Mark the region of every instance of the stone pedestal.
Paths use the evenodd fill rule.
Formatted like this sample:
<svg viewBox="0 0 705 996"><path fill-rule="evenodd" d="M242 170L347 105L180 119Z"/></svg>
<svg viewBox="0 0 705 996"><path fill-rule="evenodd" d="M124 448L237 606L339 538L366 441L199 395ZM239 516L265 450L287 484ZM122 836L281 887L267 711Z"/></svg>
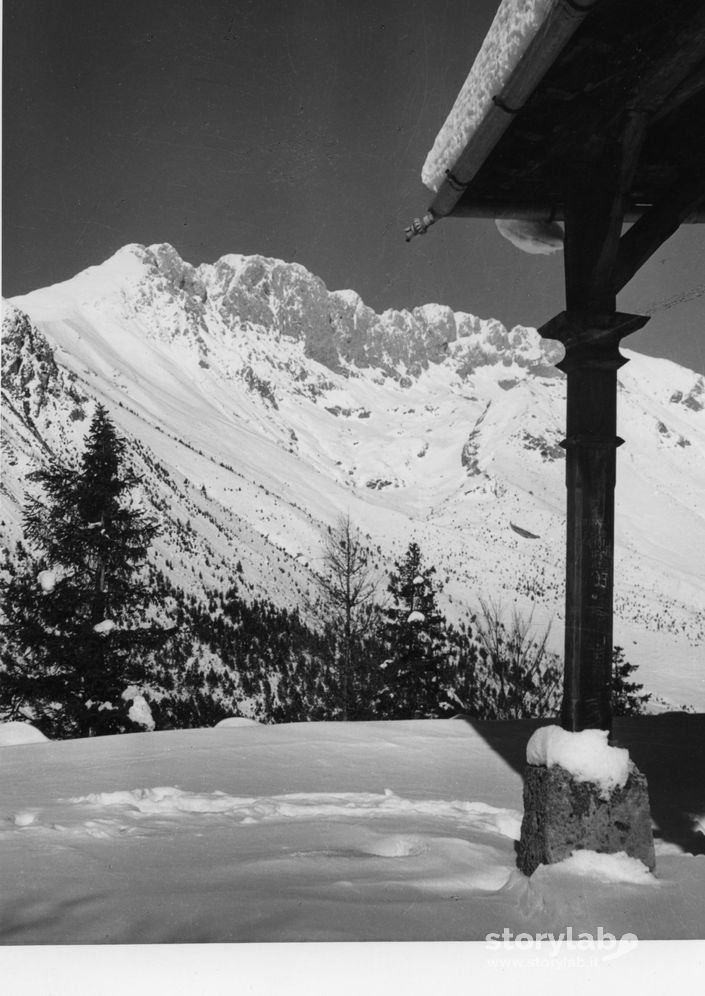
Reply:
<svg viewBox="0 0 705 996"><path fill-rule="evenodd" d="M560 766L527 765L524 778L524 810L517 862L519 870L530 876L539 865L556 863L570 856L573 851L582 849L605 853L623 852L642 861L651 870L656 866L646 777L631 763L627 783L621 788L615 788L605 799L599 786L590 782L576 781L570 773Z"/></svg>

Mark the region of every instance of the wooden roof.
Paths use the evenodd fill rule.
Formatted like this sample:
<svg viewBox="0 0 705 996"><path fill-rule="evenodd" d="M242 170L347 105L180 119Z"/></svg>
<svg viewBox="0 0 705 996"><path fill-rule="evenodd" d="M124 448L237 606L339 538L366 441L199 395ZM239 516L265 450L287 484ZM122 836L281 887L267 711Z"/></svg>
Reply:
<svg viewBox="0 0 705 996"><path fill-rule="evenodd" d="M521 106L508 106L500 93L488 115L496 115L502 133L492 148L482 148L481 129L471 137L437 194L430 208L433 217L454 216L529 218L562 218L566 177L573 168L588 164L611 133L629 134L629 120L640 119L642 126L631 130L637 164L626 191L625 220L637 218L651 206L661 204L680 191L681 221L705 220L702 206L705 194L705 0L597 0L532 90L521 95ZM547 47L537 43L524 60L540 60ZM580 0L556 0L569 8L581 10Z"/></svg>

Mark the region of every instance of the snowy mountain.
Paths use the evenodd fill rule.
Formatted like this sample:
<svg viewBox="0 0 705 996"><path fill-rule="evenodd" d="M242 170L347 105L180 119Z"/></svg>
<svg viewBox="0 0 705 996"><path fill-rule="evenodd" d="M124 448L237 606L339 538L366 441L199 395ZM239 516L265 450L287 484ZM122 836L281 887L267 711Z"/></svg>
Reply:
<svg viewBox="0 0 705 996"><path fill-rule="evenodd" d="M323 533L345 511L369 539L381 580L414 538L444 585L444 609L452 619L477 609L479 595L496 597L508 608L514 599L542 625L553 619L553 644L560 648L562 627L564 524L564 379L553 366L563 350L524 326L513 329L438 305L375 314L353 290L333 291L299 265L257 256L232 255L194 268L167 245L130 246L68 281L6 302L3 324L3 531L8 542L18 538L26 475L48 453L73 454L81 447L96 398L104 404L130 445L131 460L142 477L143 498L157 510L164 528L154 553L160 566L176 583L198 593L204 586L227 587L239 561L250 592L286 607L304 605L321 563ZM640 667L639 680L667 702L705 708L705 378L676 365L625 350L631 362L620 371L620 433L627 441L618 454L615 640Z"/></svg>

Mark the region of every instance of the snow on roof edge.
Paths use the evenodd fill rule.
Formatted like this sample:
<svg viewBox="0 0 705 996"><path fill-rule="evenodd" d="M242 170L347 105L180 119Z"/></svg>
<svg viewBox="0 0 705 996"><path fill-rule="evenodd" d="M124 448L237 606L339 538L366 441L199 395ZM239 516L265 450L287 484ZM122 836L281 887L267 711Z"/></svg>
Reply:
<svg viewBox="0 0 705 996"><path fill-rule="evenodd" d="M422 172L422 181L431 191L437 192L445 178L446 170L454 166L473 134L493 104L493 97L500 93L539 29L560 0L502 0L487 34L464 83L426 158Z"/></svg>

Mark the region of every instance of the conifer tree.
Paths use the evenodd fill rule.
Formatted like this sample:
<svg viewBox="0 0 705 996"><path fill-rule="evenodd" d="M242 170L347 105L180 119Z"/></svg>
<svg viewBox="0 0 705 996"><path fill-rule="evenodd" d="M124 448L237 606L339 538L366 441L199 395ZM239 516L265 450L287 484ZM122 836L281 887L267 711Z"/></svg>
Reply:
<svg viewBox="0 0 705 996"><path fill-rule="evenodd" d="M637 669L637 665L633 665L625 659L624 650L616 645L613 649L612 670L612 709L615 716L637 715L645 712L645 708L652 696L648 693L643 693L643 684L628 680Z"/></svg>
<svg viewBox="0 0 705 996"><path fill-rule="evenodd" d="M138 479L132 470L123 466L125 443L117 435L105 408L97 405L79 465L67 466L55 462L31 475L43 493L27 497L24 518L25 538L36 556L27 558L16 575L5 585L4 599L7 658L4 674L0 675L0 709L7 715L30 715L49 736L83 736L137 729L128 716L130 701L122 695L145 680L144 655L164 642L169 632L159 627L134 625L149 596L139 573L158 528L155 522L129 500Z"/></svg>
<svg viewBox="0 0 705 996"><path fill-rule="evenodd" d="M381 669L377 699L380 718L407 718L442 714L442 703L445 698L445 688L451 678L446 672L449 656L447 627L436 601L437 587L434 567L425 567L418 543L411 542L402 561L394 563L396 570L391 573L388 588L392 603L385 611L384 640L388 656Z"/></svg>
<svg viewBox="0 0 705 996"><path fill-rule="evenodd" d="M322 613L323 620L333 639L337 690L337 706L342 719L360 718L369 696L364 673L365 645L375 627L376 617L375 593L376 585L368 551L357 528L352 522L349 515L343 515L325 540L323 562L324 570L319 582L325 603Z"/></svg>

